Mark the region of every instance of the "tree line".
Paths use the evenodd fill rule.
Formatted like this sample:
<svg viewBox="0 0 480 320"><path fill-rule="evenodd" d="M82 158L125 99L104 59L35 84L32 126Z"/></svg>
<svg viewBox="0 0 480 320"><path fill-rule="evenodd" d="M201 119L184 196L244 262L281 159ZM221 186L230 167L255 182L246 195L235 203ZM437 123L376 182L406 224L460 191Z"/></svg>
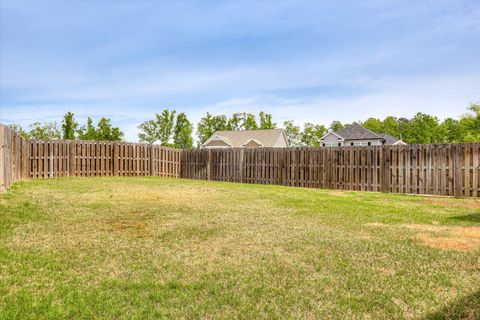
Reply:
<svg viewBox="0 0 480 320"><path fill-rule="evenodd" d="M15 130L22 136L27 139L52 140L50 139L79 140L116 141L122 141L124 134L118 127L113 127L111 123L111 119L102 117L95 126L91 117L88 117L86 125L81 126L75 119L73 112L67 112L64 116L60 127L55 121L39 123L41 122L35 122L29 125L28 130L23 129L20 125L14 124L9 125L9 127Z"/></svg>
<svg viewBox="0 0 480 320"><path fill-rule="evenodd" d="M454 143L465 142L480 142L480 104L471 104L465 114L461 115L459 119L447 118L441 121L438 117L419 112L412 119L389 116L383 119L369 118L364 121L355 122L376 133L387 133L410 144ZM9 125L26 138L39 139L71 139L109 141L121 141L124 135L118 127L113 127L109 118L101 118L96 125L89 116L86 125L81 126L76 122L73 112L66 113L60 126L53 122L40 123L36 122L30 125L28 132L17 125ZM139 132L138 137L141 142L152 143L158 143L164 146L186 149L195 147L193 136L194 126L183 111L177 114L176 110L166 109L152 119L145 121L138 126ZM252 130L277 128L277 124L273 120L272 115L262 111L257 116L248 112L234 113L228 117L224 114L218 115L207 114L201 118L196 128L197 142L197 147L201 146L215 131L232 130ZM319 147L319 139L329 131L337 131L349 124L334 120L329 127L308 122L300 126L290 120L283 122L283 127L290 145L295 146Z"/></svg>

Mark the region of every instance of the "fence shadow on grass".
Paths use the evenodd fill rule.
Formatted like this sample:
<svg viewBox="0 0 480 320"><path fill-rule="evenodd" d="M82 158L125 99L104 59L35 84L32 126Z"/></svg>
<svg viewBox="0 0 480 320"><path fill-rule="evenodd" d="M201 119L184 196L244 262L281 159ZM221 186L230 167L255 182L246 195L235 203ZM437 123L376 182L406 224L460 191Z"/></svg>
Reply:
<svg viewBox="0 0 480 320"><path fill-rule="evenodd" d="M449 305L437 311L426 316L423 320L429 320L452 319L480 319L480 289L474 293L462 298L455 301Z"/></svg>
<svg viewBox="0 0 480 320"><path fill-rule="evenodd" d="M455 216L450 218L449 219L457 221L468 222L480 223L480 211L479 213L475 213L464 215L459 216Z"/></svg>

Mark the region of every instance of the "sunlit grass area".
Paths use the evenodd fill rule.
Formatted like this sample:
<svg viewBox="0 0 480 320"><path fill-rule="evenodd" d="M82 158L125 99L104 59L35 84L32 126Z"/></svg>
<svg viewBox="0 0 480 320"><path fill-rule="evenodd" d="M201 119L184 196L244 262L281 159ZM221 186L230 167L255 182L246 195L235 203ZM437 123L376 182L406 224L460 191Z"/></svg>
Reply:
<svg viewBox="0 0 480 320"><path fill-rule="evenodd" d="M207 318L288 319L313 318L409 319L478 318L480 310L480 200L460 199L350 192L158 178L67 178L19 182L0 196L0 317L6 319L69 318L107 318L111 319L152 318L192 319Z"/></svg>

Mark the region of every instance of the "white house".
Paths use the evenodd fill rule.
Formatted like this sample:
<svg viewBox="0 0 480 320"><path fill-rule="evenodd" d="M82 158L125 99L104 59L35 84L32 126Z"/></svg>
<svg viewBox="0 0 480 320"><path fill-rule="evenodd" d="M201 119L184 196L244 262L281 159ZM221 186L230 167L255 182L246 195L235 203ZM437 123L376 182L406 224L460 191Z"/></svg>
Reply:
<svg viewBox="0 0 480 320"><path fill-rule="evenodd" d="M359 146L369 146L392 145L406 145L406 143L386 133L375 133L357 124L352 124L344 127L336 132L330 132L324 135L320 140L320 146L324 147Z"/></svg>

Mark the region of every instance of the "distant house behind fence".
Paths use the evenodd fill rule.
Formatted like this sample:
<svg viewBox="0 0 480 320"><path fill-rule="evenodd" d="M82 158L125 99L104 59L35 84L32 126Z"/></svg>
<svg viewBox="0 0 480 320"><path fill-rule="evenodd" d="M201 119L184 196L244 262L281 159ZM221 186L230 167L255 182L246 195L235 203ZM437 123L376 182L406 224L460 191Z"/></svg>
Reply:
<svg viewBox="0 0 480 320"><path fill-rule="evenodd" d="M406 145L406 143L386 133L375 133L357 124L349 125L335 132L330 132L324 135L320 140L320 146L325 147L357 146L370 146L393 145Z"/></svg>
<svg viewBox="0 0 480 320"><path fill-rule="evenodd" d="M251 148L268 147L283 148L288 147L288 142L285 133L283 129L268 129L264 130L252 130L230 131L216 131L205 143L200 146L203 148L242 148L240 147Z"/></svg>

